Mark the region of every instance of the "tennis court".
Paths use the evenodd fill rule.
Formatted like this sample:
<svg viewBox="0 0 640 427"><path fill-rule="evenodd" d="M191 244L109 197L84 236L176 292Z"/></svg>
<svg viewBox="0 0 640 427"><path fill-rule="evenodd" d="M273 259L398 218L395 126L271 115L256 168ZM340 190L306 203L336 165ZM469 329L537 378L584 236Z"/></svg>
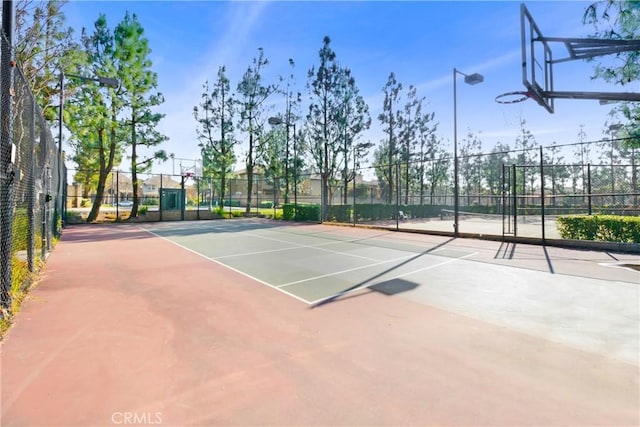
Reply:
<svg viewBox="0 0 640 427"><path fill-rule="evenodd" d="M85 226L69 227L48 263L43 282L35 289L3 346L3 425L57 424L62 425L112 425L114 413L158 414L164 425L635 425L639 424L639 275L636 256L348 227L244 219L229 221L170 222L141 225ZM46 399L40 411L32 412L33 399ZM100 386L89 379L96 376L107 385Z"/></svg>
<svg viewBox="0 0 640 427"><path fill-rule="evenodd" d="M491 236L497 238L501 236L542 239L544 234L544 239L561 239L556 222L556 216L547 215L543 219L542 215L521 215L516 218L499 214L480 213L476 212L459 211L458 222L458 232L468 237ZM454 210L446 209L441 209L440 216L424 218L410 216L397 220L377 222L370 224L391 229L423 231L446 234L452 234L455 229Z"/></svg>
<svg viewBox="0 0 640 427"><path fill-rule="evenodd" d="M515 245L504 249L505 255L494 251L495 243L484 244L477 241L463 241L375 230L302 224L285 226L276 222L248 220L231 224L220 222L187 223L183 226L168 223L146 226L145 230L314 307L360 293L374 291L389 295L405 293L407 298L463 314L520 329L525 332L543 334L544 338L565 341L578 348L595 351L632 362L637 361L639 344L638 322L629 322L624 329L625 316L631 314L637 321L640 272L615 266L638 261L634 256L618 255L616 260L607 256L593 260L583 272L584 263L570 257L571 251L546 249L531 247L532 253L540 249L538 257L524 258L514 257ZM580 300L582 316L563 311L569 301L567 294ZM621 346L611 347L608 342L611 334L619 334ZM513 268L502 267L503 280L495 280L496 266L508 264ZM562 324L563 328L545 333L549 324ZM584 329L585 324L600 323L595 329ZM609 311L614 307L620 310L616 313ZM594 338L597 329L602 335Z"/></svg>

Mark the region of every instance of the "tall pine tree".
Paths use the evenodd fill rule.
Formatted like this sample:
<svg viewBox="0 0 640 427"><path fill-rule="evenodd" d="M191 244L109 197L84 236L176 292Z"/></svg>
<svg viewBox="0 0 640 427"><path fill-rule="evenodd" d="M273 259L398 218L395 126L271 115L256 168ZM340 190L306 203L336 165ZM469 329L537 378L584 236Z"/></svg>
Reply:
<svg viewBox="0 0 640 427"><path fill-rule="evenodd" d="M267 107L266 102L273 93L277 91L278 86L274 84L266 84L262 75L264 68L268 65L268 61L265 57L263 49L259 47L258 54L247 69L237 87L239 110L242 129L249 137L246 159L247 187L246 213L250 213L252 202L252 197L255 166L262 153L265 140L263 133L265 122L264 114Z"/></svg>
<svg viewBox="0 0 640 427"><path fill-rule="evenodd" d="M383 111L379 114L378 119L383 127L383 132L387 134L387 140L384 144L386 148L385 167L376 169L384 175L379 177L379 181L387 184L383 190L389 204L393 203L393 196L396 190L395 187L394 171L398 158L399 149L397 141L400 123L401 123L400 94L403 86L396 79L395 75L392 71L389 76L387 82L383 88L384 96L383 107Z"/></svg>
<svg viewBox="0 0 640 427"><path fill-rule="evenodd" d="M114 58L121 84L121 97L127 112L124 124L128 131L126 142L130 149L130 153L133 193L133 205L131 210L130 217L137 217L139 204L138 193L139 186L138 172L143 172L149 169L154 159L166 160L167 156L165 150L156 150L143 157L139 152L140 148L152 149L169 139L157 130L157 125L164 115L154 111L164 100L162 94L156 91L158 85L157 75L152 69L152 63L150 59L151 50L147 39L144 35L144 30L136 15L127 12L124 18L116 27L114 33Z"/></svg>
<svg viewBox="0 0 640 427"><path fill-rule="evenodd" d="M79 84L73 79L69 79L68 90L71 99L65 104L65 116L64 121L71 133L74 154L73 158L80 166L87 165L96 169L80 171L82 181L91 186L91 190L95 195L87 221L91 222L97 219L103 201L107 178L121 157L123 150L122 142L123 138L122 130L118 124L118 117L122 111L123 106L119 90L112 88L100 88L94 84ZM93 34L88 34L83 29L82 42L82 54L72 71L80 75L91 76L116 77L116 71L114 63L114 41L113 34L108 27L106 17L101 14L95 22Z"/></svg>
<svg viewBox="0 0 640 427"><path fill-rule="evenodd" d="M226 68L222 65L218 70L216 79L211 90L207 81L203 86L203 91L199 105L193 107L193 113L198 125L196 130L202 155L204 171L205 176L218 181L218 205L222 206L225 197L227 184L227 177L232 173L232 169L236 159L234 148L237 142L234 136L234 117L236 113L236 104L231 90L230 81L226 75Z"/></svg>

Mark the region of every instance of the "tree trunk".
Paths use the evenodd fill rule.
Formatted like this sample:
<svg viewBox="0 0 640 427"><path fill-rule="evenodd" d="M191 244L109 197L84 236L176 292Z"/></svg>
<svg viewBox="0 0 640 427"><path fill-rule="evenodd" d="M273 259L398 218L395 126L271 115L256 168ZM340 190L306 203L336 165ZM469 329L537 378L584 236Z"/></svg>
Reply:
<svg viewBox="0 0 640 427"><path fill-rule="evenodd" d="M132 196L133 200L133 205L130 212L129 218L134 218L138 216L138 187L139 185L137 177L137 149L136 120L136 108L132 106L131 137L131 161L132 183L132 188L133 192Z"/></svg>
<svg viewBox="0 0 640 427"><path fill-rule="evenodd" d="M251 210L253 183L254 152L254 136L253 132L252 123L253 118L251 112L248 118L249 124L249 149L247 157L247 162L246 166L247 172L247 201L245 209L245 213L249 214Z"/></svg>
<svg viewBox="0 0 640 427"><path fill-rule="evenodd" d="M420 170L420 205L424 205L424 163L421 163Z"/></svg>
<svg viewBox="0 0 640 427"><path fill-rule="evenodd" d="M116 115L115 104L112 104L112 120L110 125L108 151L108 159L105 159L105 129L99 129L98 132L100 167L98 184L96 193L96 197L91 209L86 222L92 222L96 220L99 213L103 198L106 184L106 180L112 169L117 146L116 139L116 126L115 121Z"/></svg>
<svg viewBox="0 0 640 427"><path fill-rule="evenodd" d="M410 163L408 159L407 158L405 173L405 205L409 205L409 187L410 189L409 180L409 171ZM407 149L407 153L409 149L409 147L408 146Z"/></svg>
<svg viewBox="0 0 640 427"><path fill-rule="evenodd" d="M137 176L137 167L136 163L137 159L137 148L135 142L132 145L132 188L133 192L132 196L133 200L133 206L132 206L129 218L134 218L138 216L138 207L139 203L138 192L139 184Z"/></svg>
<svg viewBox="0 0 640 427"><path fill-rule="evenodd" d="M93 201L91 210L87 218L87 222L94 222L98 217L103 198L103 193L105 188L106 178L110 171L107 167L107 162L105 161L105 157L103 141L104 135L104 130L100 129L98 132L98 140L100 141L99 152L99 173L98 184L94 201Z"/></svg>
<svg viewBox="0 0 640 427"><path fill-rule="evenodd" d="M220 191L219 202L218 206L223 206L225 194L226 180L226 171L223 169L221 176L220 183Z"/></svg>
<svg viewBox="0 0 640 427"><path fill-rule="evenodd" d="M99 214L103 198L105 187L106 178L108 174L105 170L101 168L96 195L89 215L86 222L92 222L96 220Z"/></svg>
<svg viewBox="0 0 640 427"><path fill-rule="evenodd" d="M347 205L348 203L348 185L349 181L347 176L345 175L344 183L343 188L343 205Z"/></svg>
<svg viewBox="0 0 640 427"><path fill-rule="evenodd" d="M325 130L324 153L324 169L321 173L323 194L322 195L322 204L321 221L325 221L329 203L328 202L329 192L328 177L329 179L328 168L328 150L327 137L327 133Z"/></svg>

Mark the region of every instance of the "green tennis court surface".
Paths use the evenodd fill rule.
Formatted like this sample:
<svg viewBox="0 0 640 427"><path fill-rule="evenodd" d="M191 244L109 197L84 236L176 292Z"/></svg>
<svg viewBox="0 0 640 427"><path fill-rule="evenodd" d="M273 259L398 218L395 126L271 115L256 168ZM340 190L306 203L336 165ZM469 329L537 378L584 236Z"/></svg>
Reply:
<svg viewBox="0 0 640 427"><path fill-rule="evenodd" d="M638 325L640 321L639 296L640 272L627 267L638 260L629 255L575 251L553 248L411 234L335 226L292 224L258 220L240 220L231 222L169 223L146 225L144 229L214 262L241 273L260 283L315 307L372 292L401 297L589 351L637 364L639 348Z"/></svg>

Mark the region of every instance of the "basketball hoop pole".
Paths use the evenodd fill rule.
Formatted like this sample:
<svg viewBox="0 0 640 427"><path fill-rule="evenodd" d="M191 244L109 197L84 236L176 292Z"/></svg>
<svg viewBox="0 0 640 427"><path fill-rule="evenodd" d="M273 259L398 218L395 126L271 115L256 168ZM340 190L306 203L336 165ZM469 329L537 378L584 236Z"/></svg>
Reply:
<svg viewBox="0 0 640 427"><path fill-rule="evenodd" d="M459 234L458 229L458 216L459 212L458 189L458 172L457 127L457 75L457 70L454 66L453 73L453 98L454 112L453 116L454 124L454 226L454 237L458 237Z"/></svg>

